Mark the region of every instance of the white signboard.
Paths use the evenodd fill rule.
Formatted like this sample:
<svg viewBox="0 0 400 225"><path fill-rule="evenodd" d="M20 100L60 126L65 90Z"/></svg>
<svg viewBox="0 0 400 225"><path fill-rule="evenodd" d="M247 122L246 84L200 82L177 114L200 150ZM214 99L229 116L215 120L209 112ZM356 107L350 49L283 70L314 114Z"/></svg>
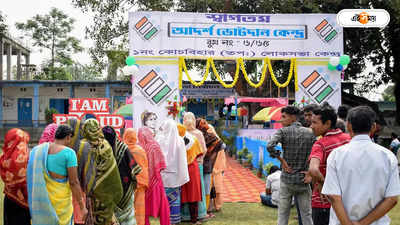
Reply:
<svg viewBox="0 0 400 225"><path fill-rule="evenodd" d="M343 54L343 29L336 22L336 14L216 14L172 12L130 12L129 17L130 56L191 56L214 57L314 57L322 57L339 56Z"/></svg>
<svg viewBox="0 0 400 225"><path fill-rule="evenodd" d="M305 101L310 103L321 104L327 102L332 106L337 109L341 104L341 72L337 71L330 71L327 66L328 62L326 61L306 61L298 60L298 84L299 90L295 93L296 102L299 103L305 100Z"/></svg>
<svg viewBox="0 0 400 225"><path fill-rule="evenodd" d="M173 102L179 102L178 79L177 71L178 71L178 59L165 60L159 59L150 64L141 65L141 60L136 60L140 66L139 69L140 71L138 76L134 78L133 91L133 128L139 128L146 124L150 128L156 133L162 122L169 118L174 118L170 115L168 115L169 110L166 108L173 104ZM167 103L171 102L171 105Z"/></svg>

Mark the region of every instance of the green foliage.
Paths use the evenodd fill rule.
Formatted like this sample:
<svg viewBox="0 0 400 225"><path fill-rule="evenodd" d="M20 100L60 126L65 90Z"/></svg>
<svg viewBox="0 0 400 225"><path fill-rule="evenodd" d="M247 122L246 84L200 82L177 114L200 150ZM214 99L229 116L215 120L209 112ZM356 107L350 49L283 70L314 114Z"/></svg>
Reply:
<svg viewBox="0 0 400 225"><path fill-rule="evenodd" d="M247 149L246 147L242 149L242 152L245 157L249 154L248 147Z"/></svg>
<svg viewBox="0 0 400 225"><path fill-rule="evenodd" d="M56 109L52 108L46 108L45 111L45 116L46 124L50 124L53 123L53 114L59 114L59 113Z"/></svg>
<svg viewBox="0 0 400 225"><path fill-rule="evenodd" d="M394 95L394 90L395 86L393 85L389 85L384 91L382 94L382 97L384 101L395 102L396 100L395 96Z"/></svg>
<svg viewBox="0 0 400 225"><path fill-rule="evenodd" d="M62 11L53 7L49 13L50 14L42 15L37 15L30 19L25 23L16 23L16 28L23 31L32 38L34 46L50 50L51 54L50 67L56 67L56 63L60 65L72 65L71 53L76 53L82 51L83 49L80 45L80 41L74 37L69 35L73 28L74 19L70 18Z"/></svg>
<svg viewBox="0 0 400 225"><path fill-rule="evenodd" d="M48 66L43 68L41 73L38 74L33 77L34 80L72 80L72 75L63 67L52 67Z"/></svg>
<svg viewBox="0 0 400 225"><path fill-rule="evenodd" d="M251 164L252 163L253 157L252 153L248 153L246 157L247 158L247 162Z"/></svg>
<svg viewBox="0 0 400 225"><path fill-rule="evenodd" d="M271 168L274 164L271 162L263 166L263 168L266 173L266 174L270 174L270 170Z"/></svg>
<svg viewBox="0 0 400 225"><path fill-rule="evenodd" d="M5 16L2 12L1 10L0 13L0 34L6 31L7 31L8 25L7 27Z"/></svg>
<svg viewBox="0 0 400 225"><path fill-rule="evenodd" d="M109 61L109 66L108 71L107 80L117 80L117 73L118 69L123 67L126 65L125 61L128 56L128 51L118 50L111 50L106 52L107 57Z"/></svg>

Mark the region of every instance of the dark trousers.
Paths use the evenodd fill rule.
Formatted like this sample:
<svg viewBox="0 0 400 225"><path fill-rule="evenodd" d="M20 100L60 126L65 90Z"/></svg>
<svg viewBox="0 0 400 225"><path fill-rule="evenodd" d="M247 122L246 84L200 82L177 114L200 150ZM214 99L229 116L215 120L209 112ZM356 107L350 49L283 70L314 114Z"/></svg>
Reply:
<svg viewBox="0 0 400 225"><path fill-rule="evenodd" d="M196 223L197 222L198 214L198 202L190 202L189 204L189 208L191 220L192 223Z"/></svg>
<svg viewBox="0 0 400 225"><path fill-rule="evenodd" d="M312 208L312 217L314 225L329 225L330 209L331 208Z"/></svg>
<svg viewBox="0 0 400 225"><path fill-rule="evenodd" d="M28 208L25 208L19 205L5 195L4 198L4 215L3 217L4 225L29 225L31 224L31 220L30 213Z"/></svg>

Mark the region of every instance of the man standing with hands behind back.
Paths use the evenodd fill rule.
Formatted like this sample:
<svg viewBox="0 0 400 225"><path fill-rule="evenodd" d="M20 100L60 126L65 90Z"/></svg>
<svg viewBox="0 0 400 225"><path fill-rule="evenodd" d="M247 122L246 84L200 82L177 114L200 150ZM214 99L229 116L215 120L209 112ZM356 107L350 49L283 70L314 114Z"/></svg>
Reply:
<svg viewBox="0 0 400 225"><path fill-rule="evenodd" d="M347 119L347 128L352 138L349 144L341 146L331 153L327 162L327 172L322 192L322 194L327 195L332 205L329 224L332 225L390 225L390 219L386 214L396 205L400 194L400 185L398 172L397 159L391 151L372 142L369 136L370 131L374 129L376 114L369 106L360 106L354 108L349 111Z"/></svg>
<svg viewBox="0 0 400 225"><path fill-rule="evenodd" d="M278 225L287 225L289 219L292 197L296 196L298 201L303 225L313 225L311 214L311 190L310 185L303 182L304 176L301 172L307 170L307 159L310 153L315 137L310 129L304 127L297 121L300 111L296 106L287 106L281 110L282 114L281 122L284 127L278 130L269 143L267 147L271 157L275 157L280 160L283 170L281 177L280 192L280 198L278 212ZM280 155L280 151L275 150L275 146L279 143L282 143L283 155L283 159Z"/></svg>

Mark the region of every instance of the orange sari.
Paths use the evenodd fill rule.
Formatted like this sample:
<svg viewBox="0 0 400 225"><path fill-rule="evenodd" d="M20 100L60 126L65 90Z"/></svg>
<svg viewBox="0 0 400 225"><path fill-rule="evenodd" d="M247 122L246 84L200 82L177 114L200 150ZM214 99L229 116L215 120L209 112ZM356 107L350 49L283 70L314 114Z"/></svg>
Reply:
<svg viewBox="0 0 400 225"><path fill-rule="evenodd" d="M148 186L149 181L148 166L148 162L147 158L146 153L143 148L140 147L137 143L137 133L133 128L129 128L124 131L123 140L128 147L135 160L143 170L138 174L136 176L138 186L135 192L135 213L136 221L138 225L145 225L145 193Z"/></svg>

